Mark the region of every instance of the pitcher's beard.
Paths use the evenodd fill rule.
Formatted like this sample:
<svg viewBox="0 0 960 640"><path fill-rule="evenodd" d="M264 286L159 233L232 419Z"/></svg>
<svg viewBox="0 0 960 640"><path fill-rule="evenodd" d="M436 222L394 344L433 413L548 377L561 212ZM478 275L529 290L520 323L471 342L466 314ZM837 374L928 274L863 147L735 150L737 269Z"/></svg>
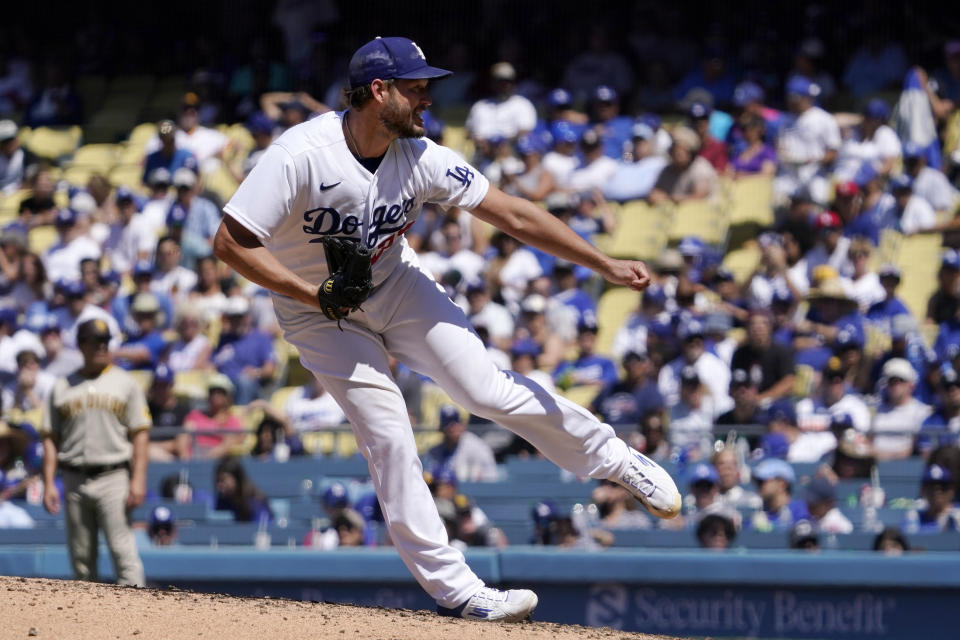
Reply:
<svg viewBox="0 0 960 640"><path fill-rule="evenodd" d="M425 136L425 129L421 126L416 124L413 111L406 105L398 101L391 100L386 103L379 116L380 122L387 130L401 138L419 138Z"/></svg>

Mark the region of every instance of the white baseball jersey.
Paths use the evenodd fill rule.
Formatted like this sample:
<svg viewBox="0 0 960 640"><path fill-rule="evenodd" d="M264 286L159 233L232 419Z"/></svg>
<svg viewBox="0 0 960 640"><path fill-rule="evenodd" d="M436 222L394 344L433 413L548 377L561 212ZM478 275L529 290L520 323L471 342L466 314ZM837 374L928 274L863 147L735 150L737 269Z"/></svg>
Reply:
<svg viewBox="0 0 960 640"><path fill-rule="evenodd" d="M341 127L343 112L329 112L284 132L269 148L223 209L251 232L285 265L308 282L321 283L328 274L320 243L325 236L355 237L372 251L374 287L382 283L401 260L415 263L416 257L402 236L417 218L424 202L472 209L481 203L490 186L487 180L456 153L425 138L398 139L390 145L377 171L372 174L351 155ZM274 294L274 302L292 311L316 310L302 303Z"/></svg>

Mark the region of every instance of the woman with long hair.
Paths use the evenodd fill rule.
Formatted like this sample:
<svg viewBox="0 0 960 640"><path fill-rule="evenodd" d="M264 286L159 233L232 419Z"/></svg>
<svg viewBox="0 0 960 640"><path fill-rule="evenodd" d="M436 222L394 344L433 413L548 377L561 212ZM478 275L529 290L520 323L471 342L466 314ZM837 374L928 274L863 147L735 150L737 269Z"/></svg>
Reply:
<svg viewBox="0 0 960 640"><path fill-rule="evenodd" d="M266 496L259 490L249 477L240 461L236 458L228 457L220 461L215 470L215 482L216 496L215 509L232 511L237 522L245 522L269 520L272 516Z"/></svg>

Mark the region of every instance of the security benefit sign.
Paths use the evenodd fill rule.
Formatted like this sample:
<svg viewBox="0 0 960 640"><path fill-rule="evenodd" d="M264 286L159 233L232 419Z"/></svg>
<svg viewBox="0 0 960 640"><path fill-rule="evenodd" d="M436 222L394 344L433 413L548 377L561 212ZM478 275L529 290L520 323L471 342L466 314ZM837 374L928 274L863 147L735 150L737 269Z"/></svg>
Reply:
<svg viewBox="0 0 960 640"><path fill-rule="evenodd" d="M957 631L942 614L950 601L957 602L959 594L955 591L919 590L809 589L699 587L692 589L681 587L652 587L615 584L599 584L590 586L586 605L585 616L587 625L673 635L802 638L857 638L912 639L957 638Z"/></svg>

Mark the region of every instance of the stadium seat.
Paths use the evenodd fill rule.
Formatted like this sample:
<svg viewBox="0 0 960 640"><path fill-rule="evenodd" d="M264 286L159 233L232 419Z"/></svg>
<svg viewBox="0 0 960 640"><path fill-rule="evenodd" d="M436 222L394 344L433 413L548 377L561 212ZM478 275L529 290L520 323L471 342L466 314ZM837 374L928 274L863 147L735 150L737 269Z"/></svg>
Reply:
<svg viewBox="0 0 960 640"><path fill-rule="evenodd" d="M759 264L761 257L760 249L754 244L749 244L740 248L727 252L723 259L723 265L732 272L738 283L745 283L753 273Z"/></svg>
<svg viewBox="0 0 960 640"><path fill-rule="evenodd" d="M574 386L559 392L563 397L585 408L589 408L590 404L599 392L599 388L595 386L584 386Z"/></svg>
<svg viewBox="0 0 960 640"><path fill-rule="evenodd" d="M216 171L209 173L204 176L204 184L205 188L213 192L220 198L222 202L227 202L233 195L239 185L236 180L224 166L219 166Z"/></svg>
<svg viewBox="0 0 960 640"><path fill-rule="evenodd" d="M696 236L708 244L716 245L723 243L727 229L727 222L719 207L714 203L707 200L693 200L680 203L672 210L670 229L668 235L669 241L677 241L687 236Z"/></svg>
<svg viewBox="0 0 960 640"><path fill-rule="evenodd" d="M754 223L761 226L769 226L773 224L773 179L768 176L750 176L731 181L730 185L731 201L729 221L732 226L745 223Z"/></svg>
<svg viewBox="0 0 960 640"><path fill-rule="evenodd" d="M107 176L118 161L122 147L114 144L88 144L78 148L69 163L69 168L83 168L93 173L99 173Z"/></svg>
<svg viewBox="0 0 960 640"><path fill-rule="evenodd" d="M56 229L51 226L37 226L30 230L28 234L28 246L31 252L36 254L41 255L58 241L58 235Z"/></svg>
<svg viewBox="0 0 960 640"><path fill-rule="evenodd" d="M207 381L209 377L209 373L205 371L183 371L175 373L174 382L174 393L181 397L198 400L202 400L207 397Z"/></svg>
<svg viewBox="0 0 960 640"><path fill-rule="evenodd" d="M8 195L0 194L0 221L7 221L17 217L19 213L19 208L21 203L32 195L31 189L20 189Z"/></svg>
<svg viewBox="0 0 960 640"><path fill-rule="evenodd" d="M57 160L64 156L72 154L78 148L83 132L78 125L64 128L39 127L33 130L29 137L29 141L25 145L32 152L39 157L53 160Z"/></svg>
<svg viewBox="0 0 960 640"><path fill-rule="evenodd" d="M178 540L181 544L189 546L254 546L257 534L260 530L258 523L242 523L204 524L191 527L182 527L178 529ZM299 546L311 528L305 525L296 525L282 528L272 524L263 529L269 534L271 546Z"/></svg>
<svg viewBox="0 0 960 640"><path fill-rule="evenodd" d="M641 297L639 293L627 287L612 287L602 294L597 304L597 321L599 330L597 338L596 351L603 354L609 354L617 332L624 323L629 315L638 308Z"/></svg>
<svg viewBox="0 0 960 640"><path fill-rule="evenodd" d="M658 258L667 242L667 220L663 212L642 201L638 200L625 203L620 209L619 220L608 248L610 255L615 257L652 260Z"/></svg>
<svg viewBox="0 0 960 640"><path fill-rule="evenodd" d="M336 443L336 432L326 431L304 433L300 435L302 443L306 452L312 455L320 455L329 456L334 454Z"/></svg>
<svg viewBox="0 0 960 640"><path fill-rule="evenodd" d="M898 260L902 273L901 283L898 292L915 318L924 318L926 314L926 306L929 298L937 287L936 275L939 268L939 256L941 249L941 234L920 234L901 239L898 255Z"/></svg>
<svg viewBox="0 0 960 640"><path fill-rule="evenodd" d="M143 167L138 165L118 165L112 169L109 175L109 180L113 186L124 186L132 190L142 193L144 192L144 186L142 182L143 172Z"/></svg>
<svg viewBox="0 0 960 640"><path fill-rule="evenodd" d="M97 172L94 168L87 166L69 166L64 172L64 180L72 186L85 187L92 176Z"/></svg>

